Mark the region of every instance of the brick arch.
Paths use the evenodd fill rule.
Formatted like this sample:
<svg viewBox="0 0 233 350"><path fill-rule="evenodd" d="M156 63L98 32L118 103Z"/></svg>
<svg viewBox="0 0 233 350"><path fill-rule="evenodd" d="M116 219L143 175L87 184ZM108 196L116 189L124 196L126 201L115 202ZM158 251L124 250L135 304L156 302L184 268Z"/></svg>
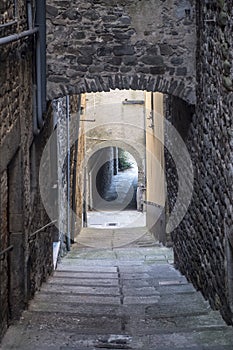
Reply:
<svg viewBox="0 0 233 350"><path fill-rule="evenodd" d="M126 89L139 90L155 92L159 92L172 95L180 98L190 104L195 104L195 91L192 87L186 86L185 81L164 76L141 75L137 74L133 75L116 74L112 74L107 76L98 75L88 76L87 78L83 78L79 83L74 85L67 83L58 85L51 82L48 85L48 98L52 99L66 95L95 92L108 92L111 90L119 89L121 90Z"/></svg>

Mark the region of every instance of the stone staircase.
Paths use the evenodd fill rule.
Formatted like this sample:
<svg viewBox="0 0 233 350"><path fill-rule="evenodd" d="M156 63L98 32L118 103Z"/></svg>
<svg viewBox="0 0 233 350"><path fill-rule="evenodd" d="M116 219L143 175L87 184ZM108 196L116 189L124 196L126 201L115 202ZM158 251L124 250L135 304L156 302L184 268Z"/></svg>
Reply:
<svg viewBox="0 0 233 350"><path fill-rule="evenodd" d="M212 310L203 298L172 265L172 249L161 247L157 243L153 247L129 246L123 248L107 249L98 249L82 247L77 244L73 247L71 252L62 260L54 274L47 283L43 285L18 323L10 327L3 341L1 349L6 350L14 349L23 350L93 350L102 349L178 350L233 350L233 329L225 324L218 312Z"/></svg>

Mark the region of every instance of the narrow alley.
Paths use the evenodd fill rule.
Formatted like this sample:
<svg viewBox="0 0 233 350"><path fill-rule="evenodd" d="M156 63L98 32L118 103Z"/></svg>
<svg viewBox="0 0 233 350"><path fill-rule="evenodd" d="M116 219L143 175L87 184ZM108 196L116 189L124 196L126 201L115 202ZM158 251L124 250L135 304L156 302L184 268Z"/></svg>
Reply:
<svg viewBox="0 0 233 350"><path fill-rule="evenodd" d="M233 350L233 344L233 110L233 0L0 0L0 350L85 350L109 349L156 350Z"/></svg>
<svg viewBox="0 0 233 350"><path fill-rule="evenodd" d="M95 350L100 349L181 350L232 350L232 328L227 327L218 312L211 310L209 304L173 266L173 252L171 248L163 247L147 232L143 237L121 248L109 249L95 249L77 244L73 246L72 250L59 264L53 276L49 278L48 282L44 283L31 302L28 310L24 312L19 322L9 329L2 344L1 350L82 350L86 349ZM93 230L90 234L98 240Z"/></svg>

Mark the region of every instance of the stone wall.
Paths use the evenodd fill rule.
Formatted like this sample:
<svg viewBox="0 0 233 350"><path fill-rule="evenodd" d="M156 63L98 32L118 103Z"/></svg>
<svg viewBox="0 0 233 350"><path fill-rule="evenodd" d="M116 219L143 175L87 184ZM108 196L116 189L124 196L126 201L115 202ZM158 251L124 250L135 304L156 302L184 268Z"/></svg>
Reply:
<svg viewBox="0 0 233 350"><path fill-rule="evenodd" d="M14 245L14 249L8 251L0 256L0 338L5 331L9 323L14 317L18 316L19 311L24 305L24 288L22 288L22 281L24 284L24 278L22 274L22 267L24 270L24 259L16 268L16 261L21 252L24 239L23 235L22 198L21 194L22 192L21 182L26 159L22 157L20 146L25 147L25 137L20 135L24 130L24 123L20 124L20 119L24 110L21 108L23 100L28 106L28 112L25 117L25 124L27 124L27 120L32 111L30 107L30 99L28 91L22 92L26 84L30 87L31 83L30 76L27 74L30 69L31 53L23 57L26 48L30 47L31 41L23 41L19 43L15 43L0 47L0 63L1 67L0 74L0 152L0 180L1 184L0 195L1 216L0 217L1 226L0 245L0 252ZM13 2L8 1L1 4L0 36L3 37L7 35L12 34L16 27L12 24L13 16L12 10ZM19 21L19 26L25 27L23 21ZM22 162L22 173L18 165ZM8 22L9 26L2 26ZM14 178L18 174L18 179ZM18 190L18 194L16 196L16 190Z"/></svg>
<svg viewBox="0 0 233 350"><path fill-rule="evenodd" d="M25 25L27 21L27 20L25 16L26 10L26 2L23 0L2 0L0 4L0 30L2 31L6 31L10 32L14 27L14 30L18 29L22 29Z"/></svg>
<svg viewBox="0 0 233 350"><path fill-rule="evenodd" d="M30 198L31 208L28 214L29 217L27 225L28 235L29 235L28 240L29 245L26 257L26 264L27 276L26 278L28 291L26 296L26 300L32 298L35 292L53 271L53 243L54 237L57 233L57 228L53 225L43 229L34 235L33 233L47 224L51 222L51 220L48 216L45 210L41 199L39 178L40 164L41 159L44 148L53 130L52 109L50 105L45 116L45 125L39 136L33 138L33 142L28 150L31 165L28 170L30 178ZM53 179L51 175L51 178L45 179L50 187L54 185L52 181ZM32 165L33 161L35 162L34 172ZM33 177L34 179L34 189L32 186ZM33 155L32 150L34 146L35 152Z"/></svg>
<svg viewBox="0 0 233 350"><path fill-rule="evenodd" d="M232 66L232 32L233 28L232 5L232 0L200 2L197 11L198 26L197 69L198 77L196 114L191 118L191 123L187 124L185 120L185 114L181 104L173 106L173 123L180 130L188 148L194 166L195 176L192 201L187 214L177 230L172 234L174 243L176 265L203 294L210 302L212 307L219 310L224 318L229 324L233 324L232 309L233 302L232 297L233 284L232 275L232 197L232 175L232 107L233 103ZM183 121L179 121L176 114L180 116ZM186 123L186 131L183 129ZM172 192L170 187L170 197Z"/></svg>
<svg viewBox="0 0 233 350"><path fill-rule="evenodd" d="M85 92L108 91L115 88L124 89L159 91L179 96L192 103L195 101L195 57L196 37L195 14L195 0L178 1L174 0L140 1L136 0L124 1L91 0L85 1L81 0L67 1L48 0L47 5L47 48L48 94L49 99L67 94L72 94Z"/></svg>
<svg viewBox="0 0 233 350"><path fill-rule="evenodd" d="M191 125L193 115L195 111L195 107L187 104L186 102L180 99L173 96L165 96L165 112L166 120L173 125L174 125L179 134L182 138L185 143L190 133L190 123ZM165 144L166 174L167 190L166 203L166 207L167 217L171 214L176 202L178 193L179 185L178 174L175 161L172 156L168 150L168 147L171 141L169 139L167 133L165 133ZM169 242L170 237L167 237ZM181 161L183 159L178 159Z"/></svg>
<svg viewBox="0 0 233 350"><path fill-rule="evenodd" d="M14 0L5 0L1 2L0 7L0 25L7 25L15 20L16 14L16 1Z"/></svg>
<svg viewBox="0 0 233 350"><path fill-rule="evenodd" d="M1 70L0 77L1 81L0 102L1 109L0 124L1 128L0 159L0 173L1 181L6 183L0 194L0 201L6 215L2 216L4 230L1 230L1 234L0 251L4 250L13 243L14 247L13 251L2 256L1 269L1 288L8 285L8 290L1 290L1 306L0 310L4 312L3 319L1 326L1 332L4 332L11 318L13 318L11 307L13 303L13 292L18 285L17 279L12 281L13 269L19 252L13 241L18 239L18 244L22 250L26 240L27 233L24 229L29 218L30 204L29 182L30 178L27 172L29 155L28 151L31 140L32 126L31 128L32 112L32 102L30 93L32 84L30 75L31 67L31 56L29 48L31 44L30 40L1 47L0 55L1 57ZM15 305L21 304L21 309L24 301L25 290L21 288L15 301ZM21 164L20 172L14 164L13 157L18 157L17 162ZM27 47L29 53L23 58L22 54ZM25 259L21 263L24 271ZM19 190L16 197L15 187ZM25 216L23 214L23 209L27 210ZM24 275L22 273L19 278L24 279ZM13 179L17 172L18 178ZM24 193L24 197L22 201L22 193ZM8 221L12 219L12 224ZM11 285L13 281L15 285Z"/></svg>
<svg viewBox="0 0 233 350"><path fill-rule="evenodd" d="M0 269L1 273L0 277L1 281L1 297L0 301L1 319L1 329L0 327L1 335L5 331L8 323L9 313L8 303L6 303L8 296L8 264L6 258L1 257L0 264ZM7 173L5 170L1 175L1 185L0 190L1 196L1 200L0 205L1 203L0 211L1 217L0 221L1 237L0 235L1 241L1 250L7 248L8 244L8 240L7 223L8 225L7 216L7 200L8 195L7 182Z"/></svg>
<svg viewBox="0 0 233 350"><path fill-rule="evenodd" d="M75 231L75 220L80 221L80 215L76 216L76 212L81 210L76 205L77 200L81 205L81 201L79 189L79 182L77 176L77 169L79 169L78 158L79 147L83 147L79 140L79 125L81 99L76 96L68 97L64 97L53 100L53 111L55 127L56 129L53 134L55 136L51 140L51 147L53 145L54 151L52 154L48 148L49 162L54 169L54 183L57 188L56 210L54 212L54 207L55 205L51 188L44 182L43 197L45 197L46 193L50 193L49 197L50 197L45 205L49 214L51 219L57 220L56 226L57 226L60 235L56 237L56 241L61 241L62 243L61 255L65 254L66 250L69 249L69 237L74 241ZM44 174L48 174L47 169ZM52 161L56 158L56 162ZM76 199L78 195L80 199ZM72 208L74 212L70 210Z"/></svg>
<svg viewBox="0 0 233 350"><path fill-rule="evenodd" d="M0 255L0 339L8 326L14 319L19 317L23 309L27 304L29 299L52 270L52 246L50 229L44 230L34 236L29 235L49 222L40 199L38 178L41 153L51 131L50 114L46 115L46 122L43 132L35 137L33 133L33 106L34 72L34 39L32 35L13 42L0 46L0 167L0 205L1 209L0 222L0 253L13 245L13 249ZM26 1L18 0L17 21L12 23L12 7L13 1L6 1L0 3L0 38L11 35L27 30ZM2 16L4 11L4 21Z"/></svg>

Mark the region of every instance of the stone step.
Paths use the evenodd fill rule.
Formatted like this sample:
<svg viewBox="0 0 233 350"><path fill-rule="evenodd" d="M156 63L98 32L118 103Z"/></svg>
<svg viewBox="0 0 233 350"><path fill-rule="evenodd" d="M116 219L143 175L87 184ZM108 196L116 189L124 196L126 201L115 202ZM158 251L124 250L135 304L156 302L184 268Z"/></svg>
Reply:
<svg viewBox="0 0 233 350"><path fill-rule="evenodd" d="M93 286L97 287L112 286L118 286L119 282L118 283L118 279L109 279L105 278L105 279L92 278L92 279L69 277L52 277L54 278L50 278L47 283L50 285L50 284L63 285L84 286Z"/></svg>
<svg viewBox="0 0 233 350"><path fill-rule="evenodd" d="M160 295L156 290L155 292L155 288L151 287L142 287L132 288L125 286L124 285L122 289L122 293L125 297L128 296L155 296L160 297Z"/></svg>
<svg viewBox="0 0 233 350"><path fill-rule="evenodd" d="M195 331L212 330L227 330L228 328L222 318L220 317L218 312L211 311L204 315L195 316L193 315L189 316L177 317L173 316L164 318L151 319L147 320L139 319L130 319L126 325L126 331L129 331L134 328L137 329L137 334L139 335L161 333L176 333L180 331L185 332Z"/></svg>
<svg viewBox="0 0 233 350"><path fill-rule="evenodd" d="M225 323L216 311L210 311L207 315L203 315L187 317L174 317L151 320L152 319L146 321L141 318L131 317L125 313L117 315L113 318L112 315L86 315L64 313L60 312L59 314L55 312L53 313L47 311L43 312L37 312L29 311L24 314L24 323L30 322L31 327L49 327L54 327L68 331L77 330L77 332L81 333L80 328L84 333L88 333L90 327L93 333L93 327L99 327L98 334L101 330L106 332L105 323L111 322L114 324L115 320L118 324L120 321L124 323L125 331L130 333L132 328L133 329L137 330L137 335L153 334L158 333L176 333L180 331L184 332L208 330L229 330Z"/></svg>
<svg viewBox="0 0 233 350"><path fill-rule="evenodd" d="M98 272L87 272L71 271L67 271L63 270L65 271L56 271L54 272L53 277L66 278L91 279L118 279L118 272L113 273L109 272L110 273Z"/></svg>
<svg viewBox="0 0 233 350"><path fill-rule="evenodd" d="M105 287L97 286L81 286L77 285L61 284L55 284L49 283L47 284L43 284L40 290L43 292L52 292L56 293L57 292L61 292L69 294L69 293L78 294L91 295L95 295L114 296L119 295L119 286L103 286Z"/></svg>
<svg viewBox="0 0 233 350"><path fill-rule="evenodd" d="M161 298L160 299L160 304L163 305L167 305L170 309L170 305L183 304L185 308L186 306L187 308L194 307L201 308L205 309L206 308L210 309L209 303L204 299L201 293L196 291L196 292L189 293L183 294L174 294L176 295L169 294L165 294L167 295L160 294Z"/></svg>
<svg viewBox="0 0 233 350"><path fill-rule="evenodd" d="M59 263L56 271L58 272L62 271L79 272L91 272L96 274L103 273L117 273L117 267L113 266L110 263L109 266L100 266L92 261L90 265L85 265L85 264L80 266L75 264L67 264L68 259L65 260L63 260L63 264Z"/></svg>
<svg viewBox="0 0 233 350"><path fill-rule="evenodd" d="M117 348L112 345L107 347L99 346L98 348L89 344L86 346L82 345L74 346L68 346L70 345L65 346L57 347L57 345L43 345L43 347L40 346L42 345L37 346L33 345L33 350L95 350L99 349L106 350L113 349L111 350L128 349L133 349L130 345L126 345L125 347L118 345L118 347ZM210 346L204 347L202 345L198 346L185 348L176 347L172 346L168 347L156 347L156 349L153 347L148 347L146 350L232 350L232 346L231 345L221 346ZM10 347L4 347L4 349L0 346L0 350L18 350L20 348L14 345ZM32 350L32 346L31 345L23 347L23 350ZM142 348L138 350L145 350L145 349Z"/></svg>
<svg viewBox="0 0 233 350"><path fill-rule="evenodd" d="M126 321L125 316L118 316L116 315L113 319L112 315L104 315L91 316L93 315L83 316L63 313L35 312L29 311L24 317L24 324L28 324L31 332L35 332L39 330L47 332L53 332L55 329L60 332L61 331L67 334L72 334L74 333L82 335L83 334L93 334L93 335L110 333L121 333L123 328Z"/></svg>
<svg viewBox="0 0 233 350"><path fill-rule="evenodd" d="M117 305L100 304L96 304L93 302L87 303L81 302L83 303L75 303L71 302L63 303L61 307L59 307L54 298L54 302L46 302L42 300L36 301L32 300L29 306L29 311L39 312L39 313L43 312L52 313L56 313L58 316L62 314L81 316L86 316L90 315L95 316L106 316L110 315L113 317L124 314L123 310Z"/></svg>
<svg viewBox="0 0 233 350"><path fill-rule="evenodd" d="M216 345L218 346L209 345L205 346L199 345L200 346L196 346L188 347L187 349L183 347L182 348L180 347L168 346L170 347L160 347L156 348L156 349L157 350L232 350L232 345ZM64 350L78 350L77 348L73 348L67 349L64 348ZM150 347L146 350L155 350L155 349L154 347Z"/></svg>
<svg viewBox="0 0 233 350"><path fill-rule="evenodd" d="M93 304L114 305L118 305L121 303L120 300L120 295L116 296L88 295L73 294L61 293L50 293L46 292L48 293L39 293L35 295L34 302L40 302L47 303L49 304L48 308L54 301L60 304L61 306L61 311L63 303L84 304Z"/></svg>
<svg viewBox="0 0 233 350"><path fill-rule="evenodd" d="M110 259L106 261L103 257L103 259L98 259L97 261L93 259L94 260L89 260L77 258L67 258L63 263L62 265L64 266L60 267L59 266L59 270L72 270L78 271L77 269L78 267L84 271L85 271L85 267L88 268L90 268L90 271L95 271L94 266L96 264L98 268L97 272L102 266L102 271L106 270L104 269L110 267L117 265L119 265L115 259L110 260ZM122 264L125 264L125 261L123 261ZM132 261L128 263L132 264Z"/></svg>
<svg viewBox="0 0 233 350"><path fill-rule="evenodd" d="M191 346L196 347L201 349L206 347L210 349L212 346L216 346L218 349L222 346L228 346L232 345L233 338L232 327L226 327L225 329L215 330L208 330L185 332L179 331L181 332L160 334L145 335L135 337L131 343L132 348L139 349L143 349L143 344L145 349L156 349L160 348L162 349L168 347L175 349L189 350ZM163 347L160 345L163 344Z"/></svg>
<svg viewBox="0 0 233 350"><path fill-rule="evenodd" d="M184 302L180 303L178 302L170 303L169 304L165 302L163 304L160 299L159 304L155 305L148 306L146 310L146 318L149 319L163 318L175 316L195 316L208 314L210 310L210 306L206 303L205 303L201 300L194 304L189 302L188 300L184 300Z"/></svg>
<svg viewBox="0 0 233 350"><path fill-rule="evenodd" d="M123 298L123 305L136 305L140 304L151 305L151 304L153 305L158 303L160 298L158 295L152 295L148 296L144 295L140 296L128 296L128 295Z"/></svg>
<svg viewBox="0 0 233 350"><path fill-rule="evenodd" d="M162 291L160 292L166 294L181 293L185 293L196 292L196 291L192 285L190 284L185 280L179 280L181 279L173 280L175 279L171 280L170 279L161 281L161 279L157 280L156 280L152 278L145 278L143 279L137 276L137 278L129 278L125 279L121 277L120 282L126 287L137 288L144 287L149 286L147 287L152 287L157 291Z"/></svg>
<svg viewBox="0 0 233 350"><path fill-rule="evenodd" d="M156 278L160 278L165 277L166 279L172 277L176 276L177 277L183 277L179 271L175 269L172 265L166 264L167 265L162 264L150 265L141 264L140 266L122 266L119 268L119 272L122 273L132 273L149 272L152 276Z"/></svg>
<svg viewBox="0 0 233 350"><path fill-rule="evenodd" d="M27 328L27 338L24 337L25 327L21 326L17 328L16 339L21 339L21 344L14 341L13 346L9 343L4 345L4 350L19 349L19 345L23 349L33 350L37 347L41 350L45 349L50 345L55 346L59 349L73 348L76 349L84 348L96 350L97 349L114 349L155 350L159 349L190 350L190 348L212 350L214 345L216 349L223 349L227 346L232 348L232 328L228 329L215 330L208 330L184 332L161 333L145 335L138 335L136 329L134 334L130 334L122 332L115 333L110 330L102 334L94 334L84 333L80 334L76 330L72 331L60 330L58 332L56 328L49 328L45 326L39 327L35 330L33 327ZM35 338L35 331L39 333Z"/></svg>
<svg viewBox="0 0 233 350"><path fill-rule="evenodd" d="M161 295L165 295L169 294L173 295L180 294L188 294L194 292L196 292L195 288L190 284L180 284L178 285L163 285L155 286L156 291L158 291Z"/></svg>
<svg viewBox="0 0 233 350"><path fill-rule="evenodd" d="M124 282L128 280L143 280L150 281L151 285L156 286L160 286L171 285L175 286L182 285L187 285L188 283L186 279L187 278L173 276L172 280L171 277L160 277L152 278L151 274L147 273L121 273L120 275L120 279Z"/></svg>

